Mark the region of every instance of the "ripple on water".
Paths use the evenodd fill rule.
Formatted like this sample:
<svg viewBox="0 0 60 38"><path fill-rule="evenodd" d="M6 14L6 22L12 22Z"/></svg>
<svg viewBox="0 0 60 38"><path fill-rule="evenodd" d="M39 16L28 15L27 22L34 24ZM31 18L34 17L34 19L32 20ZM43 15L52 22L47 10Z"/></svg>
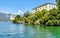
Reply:
<svg viewBox="0 0 60 38"><path fill-rule="evenodd" d="M58 35L58 32L60 33L57 29L59 29L60 27L56 29L55 29L55 27L52 27L53 29L51 29L51 27L44 27L44 26L32 26L32 25L22 25L22 24L19 25L18 24L14 24L9 22L9 23L8 22L5 23L5 22L4 23L0 23L0 38L56 38L56 33ZM56 31L56 32L53 32ZM53 30L55 30L53 31ZM54 34L53 33L54 33ZM55 35L54 35L55 34ZM60 35L60 34L59 34Z"/></svg>

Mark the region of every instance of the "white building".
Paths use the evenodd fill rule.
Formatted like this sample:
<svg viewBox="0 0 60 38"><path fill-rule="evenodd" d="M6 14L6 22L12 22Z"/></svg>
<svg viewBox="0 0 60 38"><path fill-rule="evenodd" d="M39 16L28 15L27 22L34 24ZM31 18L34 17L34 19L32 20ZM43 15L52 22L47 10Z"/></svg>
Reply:
<svg viewBox="0 0 60 38"><path fill-rule="evenodd" d="M35 8L33 8L33 13L37 12L38 11L42 11L44 9L48 10L48 11L54 8L56 8L58 7L54 4L50 3L46 3L42 5Z"/></svg>

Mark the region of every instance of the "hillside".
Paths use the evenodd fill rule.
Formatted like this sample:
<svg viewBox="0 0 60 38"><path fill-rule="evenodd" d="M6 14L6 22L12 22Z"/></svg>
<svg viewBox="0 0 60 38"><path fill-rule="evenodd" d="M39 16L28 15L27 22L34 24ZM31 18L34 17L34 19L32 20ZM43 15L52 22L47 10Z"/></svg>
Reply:
<svg viewBox="0 0 60 38"><path fill-rule="evenodd" d="M12 14L8 14L0 12L0 22L1 20L4 21L9 21L10 19L10 15Z"/></svg>

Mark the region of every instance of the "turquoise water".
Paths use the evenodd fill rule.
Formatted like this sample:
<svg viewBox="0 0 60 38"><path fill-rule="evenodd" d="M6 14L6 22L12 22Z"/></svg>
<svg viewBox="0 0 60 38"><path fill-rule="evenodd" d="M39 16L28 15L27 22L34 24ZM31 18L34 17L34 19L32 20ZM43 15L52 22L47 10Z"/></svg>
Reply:
<svg viewBox="0 0 60 38"><path fill-rule="evenodd" d="M60 26L44 26L34 25L30 25L18 24L14 24L10 22L0 22L0 38L60 38Z"/></svg>

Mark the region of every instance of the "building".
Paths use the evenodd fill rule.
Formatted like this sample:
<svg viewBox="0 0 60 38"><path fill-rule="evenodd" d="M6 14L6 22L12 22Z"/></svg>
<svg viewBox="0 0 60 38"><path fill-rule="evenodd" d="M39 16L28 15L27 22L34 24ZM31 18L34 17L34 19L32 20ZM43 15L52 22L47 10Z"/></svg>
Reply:
<svg viewBox="0 0 60 38"><path fill-rule="evenodd" d="M56 8L58 7L54 4L50 3L46 3L42 5L35 8L33 8L33 13L37 12L38 11L42 11L44 9L48 10L48 11L54 8Z"/></svg>

